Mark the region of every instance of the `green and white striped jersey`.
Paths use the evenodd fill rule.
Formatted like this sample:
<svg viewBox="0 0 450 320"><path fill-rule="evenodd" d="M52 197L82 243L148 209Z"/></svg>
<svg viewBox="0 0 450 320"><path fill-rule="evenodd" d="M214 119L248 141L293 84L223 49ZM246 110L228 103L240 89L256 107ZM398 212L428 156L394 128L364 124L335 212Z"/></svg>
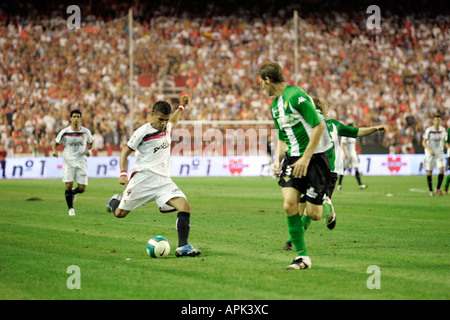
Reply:
<svg viewBox="0 0 450 320"><path fill-rule="evenodd" d="M271 106L271 111L275 126L278 131L278 138L286 142L288 149L286 153L289 156L302 156L310 140L312 128L322 122L326 125L324 118L319 116L319 110L316 108L312 98L305 93L302 89L292 86L287 86L284 91L281 97L277 97L273 102ZM318 153L325 152L332 147L332 142L328 130L324 130L319 144L314 153Z"/></svg>
<svg viewBox="0 0 450 320"><path fill-rule="evenodd" d="M330 119L326 121L328 126L328 130L332 138L333 143L333 147L327 151L329 157L331 170L333 172L335 172L340 175L343 175L344 171L344 164L343 166L344 158L342 148L341 148L338 136L342 136L355 138L358 136L359 128L355 127L347 126L338 121L334 119Z"/></svg>

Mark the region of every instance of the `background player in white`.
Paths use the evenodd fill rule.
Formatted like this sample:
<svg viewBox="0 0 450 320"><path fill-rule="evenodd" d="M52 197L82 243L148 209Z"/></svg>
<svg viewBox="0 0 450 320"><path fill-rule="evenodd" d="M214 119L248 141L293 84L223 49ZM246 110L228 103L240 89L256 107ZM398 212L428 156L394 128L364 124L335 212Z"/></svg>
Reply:
<svg viewBox="0 0 450 320"><path fill-rule="evenodd" d="M432 185L432 173L433 169L437 167L439 170L438 181L436 191L437 194L441 196L444 195L440 189L444 176L444 146L446 138L446 132L445 128L441 124L441 116L438 114L436 114L433 119L433 125L427 128L424 133L423 138L422 144L425 150L425 156L424 167L427 172L427 179L429 190L429 195L434 196Z"/></svg>
<svg viewBox="0 0 450 320"><path fill-rule="evenodd" d="M65 196L67 205L69 209L68 213L71 217L75 215L75 211L73 207L73 202L75 201L77 193L83 193L88 185L87 164L86 157L90 157L90 151L93 141L93 137L90 130L80 125L82 116L80 110L72 110L70 114L70 126L60 131L55 140L55 144L53 146L53 156L58 158L58 153L57 149L59 145L64 144L65 146L63 153L64 162L63 165L63 176L62 181L66 183L65 190ZM77 182L77 188L73 188L73 182Z"/></svg>
<svg viewBox="0 0 450 320"><path fill-rule="evenodd" d="M154 200L162 212L178 211L178 215L176 225L178 233L178 246L175 252L176 256L197 256L202 252L192 247L188 242L190 227L190 215L191 207L187 200L185 195L170 178L170 159L171 131L177 123L183 110L189 102L189 95L183 95L180 99L181 103L177 110L171 115L171 105L165 101L158 101L153 107L150 121L137 129L121 152L120 161L121 174L119 180L120 184L127 185L122 195L116 194L107 202L107 211L113 212L116 217L121 218L127 216L129 212ZM130 178L127 177L128 157L134 151L136 155L135 165L131 170Z"/></svg>
<svg viewBox="0 0 450 320"><path fill-rule="evenodd" d="M355 171L355 176L358 183L360 189L364 189L368 187L366 186L368 185L362 184L360 175L359 170L359 162L358 155L356 149L356 138L348 137L342 137L341 140L342 151L344 155L344 168L351 170L354 169ZM342 189L343 174L339 174L338 190ZM353 127L353 123L350 123L347 125Z"/></svg>

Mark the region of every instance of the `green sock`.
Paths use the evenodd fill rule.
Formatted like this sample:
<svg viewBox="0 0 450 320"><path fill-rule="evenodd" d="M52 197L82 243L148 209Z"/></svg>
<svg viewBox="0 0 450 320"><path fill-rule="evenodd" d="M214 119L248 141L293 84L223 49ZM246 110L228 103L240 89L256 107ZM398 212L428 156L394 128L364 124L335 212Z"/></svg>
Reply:
<svg viewBox="0 0 450 320"><path fill-rule="evenodd" d="M444 189L445 191L449 191L448 190L450 183L450 175L447 175L445 184Z"/></svg>
<svg viewBox="0 0 450 320"><path fill-rule="evenodd" d="M299 214L298 213L294 215L289 217L287 217L287 221L290 237L290 239L293 245L299 256L307 255L307 251L305 242L304 237L305 230Z"/></svg>
<svg viewBox="0 0 450 320"><path fill-rule="evenodd" d="M306 231L309 227L311 223L312 219L310 218L305 214L304 214L301 219L302 222L305 230Z"/></svg>
<svg viewBox="0 0 450 320"><path fill-rule="evenodd" d="M327 203L323 203L323 216L321 217L325 218L329 215L332 210L332 207Z"/></svg>

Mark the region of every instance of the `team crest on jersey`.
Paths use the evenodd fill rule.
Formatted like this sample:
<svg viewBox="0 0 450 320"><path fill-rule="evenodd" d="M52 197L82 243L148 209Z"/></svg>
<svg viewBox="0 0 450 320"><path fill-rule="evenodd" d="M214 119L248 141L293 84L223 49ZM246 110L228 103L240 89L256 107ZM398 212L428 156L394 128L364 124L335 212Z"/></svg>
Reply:
<svg viewBox="0 0 450 320"><path fill-rule="evenodd" d="M285 101L284 104L284 109L286 110L288 105L288 101Z"/></svg>

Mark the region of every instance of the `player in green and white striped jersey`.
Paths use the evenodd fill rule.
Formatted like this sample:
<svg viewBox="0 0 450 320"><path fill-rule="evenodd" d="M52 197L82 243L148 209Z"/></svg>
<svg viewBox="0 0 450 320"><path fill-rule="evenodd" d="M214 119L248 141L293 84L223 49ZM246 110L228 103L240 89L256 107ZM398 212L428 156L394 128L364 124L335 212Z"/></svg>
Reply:
<svg viewBox="0 0 450 320"><path fill-rule="evenodd" d="M448 128L446 137L445 146L447 149L447 159L446 170L450 170L450 128ZM444 192L447 196L450 183L450 173L449 173L446 178L444 189Z"/></svg>
<svg viewBox="0 0 450 320"><path fill-rule="evenodd" d="M286 269L305 269L311 267L311 260L308 256L304 238L305 231L302 220L303 211L298 205L301 195L305 195L305 216L313 220L318 220L329 213L332 209L331 205L322 201L328 189L330 181L330 164L326 151L332 147L331 138L326 128L325 121L320 119L318 112L311 97L298 87L288 86L285 81L281 67L277 62L265 62L258 71L258 76L264 91L270 96L276 96L271 106L271 112L278 134L278 150L276 158L271 168L280 174L279 184L282 188L282 192L290 237L298 255Z"/></svg>
<svg viewBox="0 0 450 320"><path fill-rule="evenodd" d="M339 175L342 175L344 170L344 161L343 152L339 142L338 136L344 136L353 138L366 136L378 131L384 131L386 127L382 126L366 127L362 128L347 126L334 119L327 119L328 108L328 104L324 99L313 98L314 104L320 111L319 116L323 117L326 121L328 130L332 139L333 145L327 152L330 162L330 167L331 175L329 188L326 194L327 195L326 200L331 199ZM333 229L336 224L336 215L334 211L334 206L328 216L324 216L326 224L329 229ZM311 220L307 216L303 216L302 220L305 230L309 227ZM284 248L286 250L292 250L292 244L290 240L285 243Z"/></svg>

